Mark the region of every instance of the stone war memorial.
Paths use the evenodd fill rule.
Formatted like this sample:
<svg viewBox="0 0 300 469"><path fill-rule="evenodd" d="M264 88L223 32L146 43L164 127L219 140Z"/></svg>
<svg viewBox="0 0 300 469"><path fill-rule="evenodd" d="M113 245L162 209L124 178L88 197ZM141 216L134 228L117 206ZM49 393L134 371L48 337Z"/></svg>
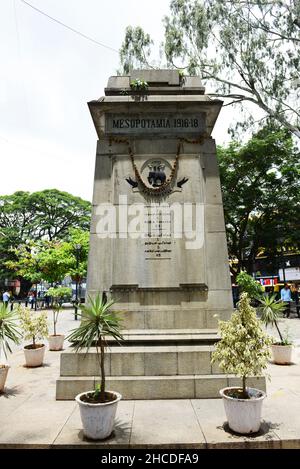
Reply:
<svg viewBox="0 0 300 469"><path fill-rule="evenodd" d="M108 339L109 346L106 356L107 387L121 393L124 399L219 398L218 389L237 383L237 379L223 375L216 365L211 365L211 355L217 338L218 319L228 320L233 308L222 200L215 144L211 134L222 106L222 101L209 99L198 77L181 77L177 70L133 70L130 76L114 76L109 78L104 97L88 103L98 138L96 158L87 288L89 295L95 296L98 292L116 300L114 308L123 318L124 342L120 345ZM75 353L70 348L61 354L60 376L57 381L57 399L73 399L77 394L91 389L99 378L96 354L92 349L87 353Z"/></svg>

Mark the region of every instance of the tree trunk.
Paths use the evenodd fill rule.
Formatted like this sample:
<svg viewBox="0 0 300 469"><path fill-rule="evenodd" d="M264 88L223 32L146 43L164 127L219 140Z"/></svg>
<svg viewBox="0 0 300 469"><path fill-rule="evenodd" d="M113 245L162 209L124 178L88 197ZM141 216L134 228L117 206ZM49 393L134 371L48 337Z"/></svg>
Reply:
<svg viewBox="0 0 300 469"><path fill-rule="evenodd" d="M19 277L20 283L20 290L19 297L22 298L27 297L28 295L28 293L33 283L21 277Z"/></svg>
<svg viewBox="0 0 300 469"><path fill-rule="evenodd" d="M98 340L97 347L96 347L98 358L99 356L99 352L98 348L100 344L100 363L101 379L100 398L100 402L105 402L105 369L104 364L105 354L104 343L101 337L101 335Z"/></svg>
<svg viewBox="0 0 300 469"><path fill-rule="evenodd" d="M274 321L275 326L279 335L281 343L283 343L283 338L280 331L278 326L277 321Z"/></svg>
<svg viewBox="0 0 300 469"><path fill-rule="evenodd" d="M246 388L246 378L244 375L242 379L243 391L243 398L248 398L248 394Z"/></svg>

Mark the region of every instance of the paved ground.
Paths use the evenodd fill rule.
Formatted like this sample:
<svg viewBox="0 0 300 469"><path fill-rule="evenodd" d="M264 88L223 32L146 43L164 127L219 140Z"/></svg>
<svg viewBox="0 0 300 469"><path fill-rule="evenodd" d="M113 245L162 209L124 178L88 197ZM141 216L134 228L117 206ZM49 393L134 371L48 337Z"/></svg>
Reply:
<svg viewBox="0 0 300 469"><path fill-rule="evenodd" d="M55 448L78 448L90 446L101 448L144 448L148 447L161 448L300 448L300 319L291 318L280 320L282 330L288 323L290 334L296 343L293 360L294 364L290 366L279 366L270 363L268 371L272 380L267 383L267 396L263 408L263 422L260 433L251 437L238 436L228 430L222 401L218 399L188 400L120 401L114 433L106 442L96 443L86 441L82 433L82 428L77 404L72 401L55 401L55 384L59 371L59 352L46 351L44 366L36 369L27 369L24 365L23 351L17 348L10 358L11 367L8 378L6 392L0 396L0 448L14 447ZM59 332L65 332L77 326L78 322L74 321L73 311L64 311L60 317Z"/></svg>

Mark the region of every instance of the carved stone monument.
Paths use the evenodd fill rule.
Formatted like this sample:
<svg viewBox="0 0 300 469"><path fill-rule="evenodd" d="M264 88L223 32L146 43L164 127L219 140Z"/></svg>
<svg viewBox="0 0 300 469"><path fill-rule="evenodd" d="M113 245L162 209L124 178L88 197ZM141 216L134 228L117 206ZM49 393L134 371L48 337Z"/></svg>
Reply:
<svg viewBox="0 0 300 469"><path fill-rule="evenodd" d="M117 300L114 308L123 313L125 343L121 347L112 342L106 358L108 387L121 393L125 399L200 398L218 397L218 389L237 382L235 378L223 375L210 361L213 345L217 339L217 319L229 319L233 307L222 201L215 143L210 136L222 105L222 101L209 99L198 77L183 77L175 70L134 70L130 76L116 76L109 79L104 98L88 103L98 137L94 187L87 289L90 296L100 291ZM91 389L98 378L98 368L95 353L75 354L70 349L61 355L61 375L57 383L57 399L72 399L78 393ZM147 81L142 90L133 90L130 84L136 80Z"/></svg>

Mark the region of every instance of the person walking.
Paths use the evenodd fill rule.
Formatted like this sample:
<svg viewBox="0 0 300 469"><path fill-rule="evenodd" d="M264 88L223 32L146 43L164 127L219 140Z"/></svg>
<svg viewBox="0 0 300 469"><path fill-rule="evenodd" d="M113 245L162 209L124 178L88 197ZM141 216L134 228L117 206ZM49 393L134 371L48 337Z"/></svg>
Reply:
<svg viewBox="0 0 300 469"><path fill-rule="evenodd" d="M298 286L296 283L295 286L293 293L293 298L295 302L296 309L296 313L298 317L299 318L300 318L300 314L299 297L299 291Z"/></svg>
<svg viewBox="0 0 300 469"><path fill-rule="evenodd" d="M4 305L7 307L10 299L10 293L6 290L3 294L2 298L3 300Z"/></svg>
<svg viewBox="0 0 300 469"><path fill-rule="evenodd" d="M287 283L286 284L285 282L284 287L281 291L281 301L283 301L285 303L286 307L284 314L288 319L290 315L290 307L292 299L291 295L291 291Z"/></svg>

